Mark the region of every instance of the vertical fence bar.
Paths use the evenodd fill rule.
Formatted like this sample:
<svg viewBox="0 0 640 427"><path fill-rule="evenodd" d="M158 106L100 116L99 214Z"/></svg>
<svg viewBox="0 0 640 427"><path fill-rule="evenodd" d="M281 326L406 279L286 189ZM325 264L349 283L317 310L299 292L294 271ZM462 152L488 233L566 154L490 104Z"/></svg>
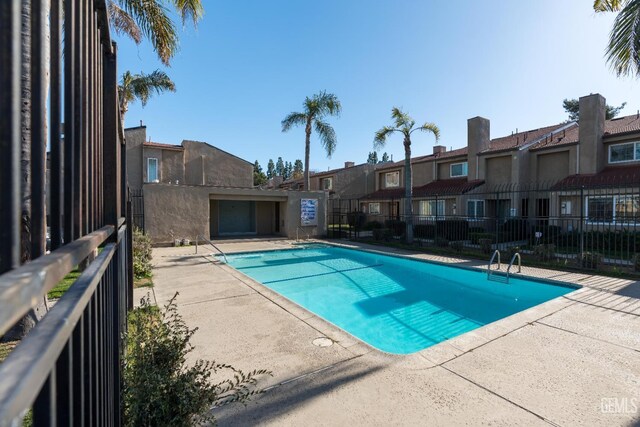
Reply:
<svg viewBox="0 0 640 427"><path fill-rule="evenodd" d="M72 242L74 235L74 225L76 221L76 215L74 189L74 182L78 177L75 167L76 163L75 159L76 151L75 146L77 142L75 102L76 98L76 57L77 53L76 46L76 27L77 0L65 0L64 6L64 126L63 154L64 158L64 173L63 177L64 183L63 195L64 199L63 226L63 236L64 242Z"/></svg>
<svg viewBox="0 0 640 427"><path fill-rule="evenodd" d="M0 157L0 199L0 221L3 225L0 230L0 274L18 266L20 262L20 177L20 58L21 54L20 43L20 19L21 3L16 1L0 1L0 20L3 24L0 28L0 91L4 100L0 104L0 149L2 153Z"/></svg>
<svg viewBox="0 0 640 427"><path fill-rule="evenodd" d="M47 425L52 427L56 426L57 415L56 400L56 371L55 366L49 374L38 395L33 405L33 424L36 426Z"/></svg>
<svg viewBox="0 0 640 427"><path fill-rule="evenodd" d="M49 105L50 113L49 127L50 131L49 137L51 157L49 172L50 181L49 186L50 214L50 230L51 250L55 250L62 245L62 201L63 197L62 186L62 173L63 172L61 130L60 122L61 118L60 65L61 52L60 54L61 38L62 0L51 0L50 31L50 97Z"/></svg>
<svg viewBox="0 0 640 427"><path fill-rule="evenodd" d="M57 424L61 426L69 426L74 425L73 418L73 404L76 391L73 386L73 371L72 367L74 362L73 355L73 336L72 336L60 355L56 363L56 394L58 399L57 420Z"/></svg>

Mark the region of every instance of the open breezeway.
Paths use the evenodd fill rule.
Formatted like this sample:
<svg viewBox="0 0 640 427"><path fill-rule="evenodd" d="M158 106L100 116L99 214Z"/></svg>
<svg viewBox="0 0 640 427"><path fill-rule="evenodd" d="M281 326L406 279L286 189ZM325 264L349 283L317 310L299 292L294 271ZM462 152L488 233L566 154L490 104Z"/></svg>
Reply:
<svg viewBox="0 0 640 427"><path fill-rule="evenodd" d="M234 406L215 410L220 425L488 425L634 425L640 422L640 284L633 281L523 267L523 274L581 284L582 289L414 354L405 356L387 354L374 349L231 268L187 247L154 249L155 296L159 304L165 302L179 290L178 307L190 326L199 328L193 340L196 348L192 356L228 363L246 371L264 367L274 373L259 384L267 390L246 406ZM290 241L253 240L244 242L220 242L222 251L231 252L287 248ZM410 256L468 266L483 266L476 262L406 253ZM323 348L312 343L319 337L329 337L334 344Z"/></svg>

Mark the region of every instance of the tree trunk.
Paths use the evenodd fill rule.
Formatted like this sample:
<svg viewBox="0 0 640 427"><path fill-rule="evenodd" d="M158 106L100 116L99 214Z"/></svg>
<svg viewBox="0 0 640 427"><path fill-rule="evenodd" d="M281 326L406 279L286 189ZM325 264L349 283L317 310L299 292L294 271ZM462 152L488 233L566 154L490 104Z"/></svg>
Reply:
<svg viewBox="0 0 640 427"><path fill-rule="evenodd" d="M411 158L411 141L408 135L404 137L405 159L405 168L404 175L405 191L404 212L406 227L406 243L410 245L413 241L413 223L412 200L412 181Z"/></svg>
<svg viewBox="0 0 640 427"><path fill-rule="evenodd" d="M305 143L305 159L304 182L304 187L305 191L310 191L310 174L309 170L310 154L310 148L311 126L311 118L309 118L306 125L305 130L306 134Z"/></svg>

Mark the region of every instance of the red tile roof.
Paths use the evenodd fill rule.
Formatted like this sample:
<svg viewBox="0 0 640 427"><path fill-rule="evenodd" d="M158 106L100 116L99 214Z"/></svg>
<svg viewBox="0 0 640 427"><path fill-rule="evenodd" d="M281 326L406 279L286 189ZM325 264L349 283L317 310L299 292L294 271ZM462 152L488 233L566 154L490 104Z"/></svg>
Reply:
<svg viewBox="0 0 640 427"><path fill-rule="evenodd" d="M455 178L433 181L425 185L417 187L413 187L413 197L417 198L424 197L429 197L439 195L456 195L463 194L483 184L485 180L475 180L469 181L464 177L462 178ZM382 189L378 190L363 197L363 199L370 200L382 200L399 199L405 197L405 187L398 187L400 188Z"/></svg>
<svg viewBox="0 0 640 427"><path fill-rule="evenodd" d="M461 156L467 155L468 151L467 147L457 149L439 153L420 156L411 158L411 163L413 164L426 161L431 161ZM377 166L376 170L380 170L398 168L404 166L404 159L400 161L381 164Z"/></svg>
<svg viewBox="0 0 640 427"><path fill-rule="evenodd" d="M616 187L623 187L640 186L640 164L635 165L623 166L611 166L604 168L601 172L594 174L587 174L573 175L565 178L553 186L551 190L564 190L586 188L594 188L615 186Z"/></svg>
<svg viewBox="0 0 640 427"><path fill-rule="evenodd" d="M150 142L146 142L142 144L144 145L143 146L152 148L167 149L180 150L184 150L184 147L180 145L166 144L162 143Z"/></svg>
<svg viewBox="0 0 640 427"><path fill-rule="evenodd" d="M531 144L556 130L566 125L566 122L527 131L515 133L511 135L492 139L490 142L489 148L480 152L480 154L498 151L509 150L515 149L527 144Z"/></svg>

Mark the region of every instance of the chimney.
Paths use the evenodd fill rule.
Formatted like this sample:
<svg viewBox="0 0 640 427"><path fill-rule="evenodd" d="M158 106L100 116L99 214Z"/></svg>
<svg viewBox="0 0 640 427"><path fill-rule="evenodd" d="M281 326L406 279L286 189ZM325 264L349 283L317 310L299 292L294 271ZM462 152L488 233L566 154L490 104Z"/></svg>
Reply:
<svg viewBox="0 0 640 427"><path fill-rule="evenodd" d="M480 152L488 148L490 143L490 121L485 118L477 116L468 120L468 141L467 145L468 151L467 160L468 158L468 176L470 180L484 178L484 173L480 171L480 160L477 155Z"/></svg>
<svg viewBox="0 0 640 427"><path fill-rule="evenodd" d="M446 146L439 145L435 145L433 148L433 154L440 154L446 152Z"/></svg>
<svg viewBox="0 0 640 427"><path fill-rule="evenodd" d="M344 164L344 168L349 168L355 166L355 163L351 161L346 161Z"/></svg>
<svg viewBox="0 0 640 427"><path fill-rule="evenodd" d="M585 174L596 173L604 168L607 162L606 155L607 154L602 140L604 133L606 106L606 101L604 97L599 94L591 94L593 95L584 96L579 99L579 174Z"/></svg>

